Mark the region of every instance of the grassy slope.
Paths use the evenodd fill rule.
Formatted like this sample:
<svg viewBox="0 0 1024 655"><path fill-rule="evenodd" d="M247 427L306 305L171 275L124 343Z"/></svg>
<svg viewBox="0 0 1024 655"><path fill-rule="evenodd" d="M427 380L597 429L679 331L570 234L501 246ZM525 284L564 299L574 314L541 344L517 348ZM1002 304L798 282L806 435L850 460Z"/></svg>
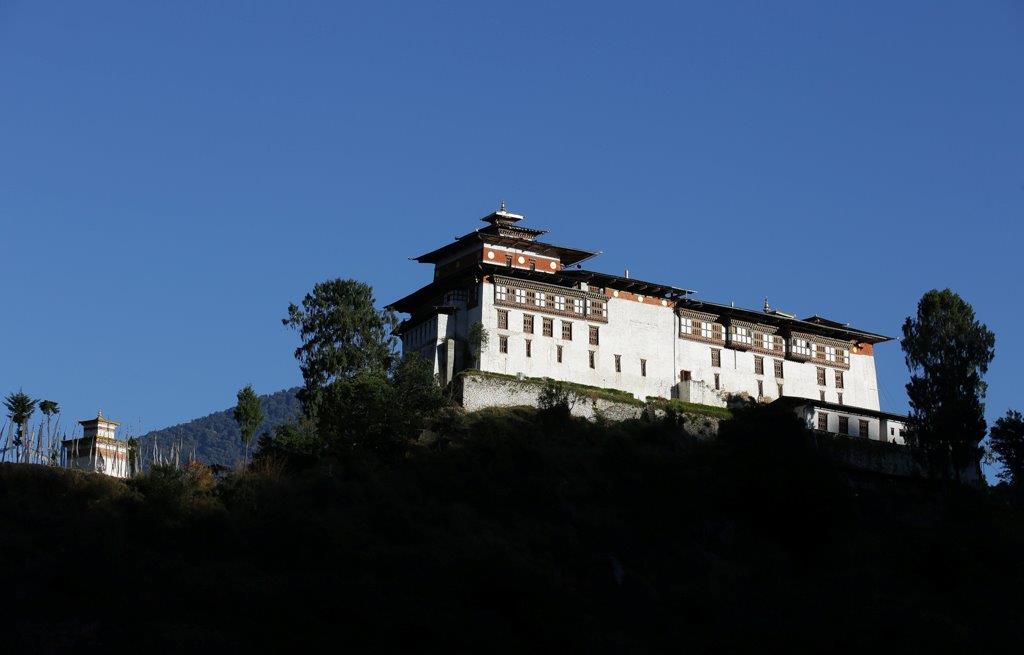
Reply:
<svg viewBox="0 0 1024 655"><path fill-rule="evenodd" d="M216 488L154 476L129 483L37 467L0 465L0 551L13 566L0 567L0 590L17 602L5 615L12 645L47 652L82 643L106 643L112 634L143 649L288 645L296 649L323 635L348 648L371 643L377 650L522 650L532 647L570 651L759 650L782 644L789 650L867 651L883 642L913 653L931 647L987 652L1000 643L1020 643L1024 622L1020 599L1024 514L980 492L868 479L851 480L798 448L767 435L745 446L690 442L655 424L545 426L530 409L483 411L472 417L468 434L444 451L415 449L393 465L363 460L286 474L273 470L231 477Z"/></svg>

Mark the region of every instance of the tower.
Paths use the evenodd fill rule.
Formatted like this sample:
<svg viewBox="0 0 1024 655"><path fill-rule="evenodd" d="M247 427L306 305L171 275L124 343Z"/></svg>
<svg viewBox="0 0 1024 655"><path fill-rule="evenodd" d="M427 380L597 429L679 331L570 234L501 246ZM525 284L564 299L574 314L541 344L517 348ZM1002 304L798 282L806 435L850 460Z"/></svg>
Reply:
<svg viewBox="0 0 1024 655"><path fill-rule="evenodd" d="M130 470L127 443L116 438L115 430L120 424L105 417L100 410L95 418L79 421L83 428L83 436L76 439L68 439L63 442L64 458L67 467L96 472L119 478L127 478Z"/></svg>

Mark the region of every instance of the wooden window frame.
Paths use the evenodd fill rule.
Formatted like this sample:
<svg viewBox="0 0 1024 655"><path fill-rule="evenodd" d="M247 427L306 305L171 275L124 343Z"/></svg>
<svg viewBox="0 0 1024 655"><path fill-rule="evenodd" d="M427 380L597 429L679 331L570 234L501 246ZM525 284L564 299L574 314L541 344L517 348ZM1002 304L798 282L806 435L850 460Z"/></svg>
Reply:
<svg viewBox="0 0 1024 655"><path fill-rule="evenodd" d="M568 341L572 341L573 337L573 324L571 321L561 320L561 336L562 340Z"/></svg>
<svg viewBox="0 0 1024 655"><path fill-rule="evenodd" d="M508 354L508 337L504 335L499 335L499 353L504 354Z"/></svg>
<svg viewBox="0 0 1024 655"><path fill-rule="evenodd" d="M534 334L535 318L533 314L529 314L523 313L523 332L527 334Z"/></svg>
<svg viewBox="0 0 1024 655"><path fill-rule="evenodd" d="M508 322L509 314L508 310L498 309L497 320L497 325L498 329L508 329Z"/></svg>
<svg viewBox="0 0 1024 655"><path fill-rule="evenodd" d="M553 323L554 319L546 317L542 317L542 336L549 337L553 337Z"/></svg>
<svg viewBox="0 0 1024 655"><path fill-rule="evenodd" d="M599 326L588 326L589 344L593 346L599 346Z"/></svg>

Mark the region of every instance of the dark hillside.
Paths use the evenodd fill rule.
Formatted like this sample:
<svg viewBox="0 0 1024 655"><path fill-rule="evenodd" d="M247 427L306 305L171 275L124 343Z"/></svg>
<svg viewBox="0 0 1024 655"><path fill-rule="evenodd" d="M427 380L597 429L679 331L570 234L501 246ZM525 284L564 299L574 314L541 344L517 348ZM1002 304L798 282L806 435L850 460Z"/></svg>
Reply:
<svg viewBox="0 0 1024 655"><path fill-rule="evenodd" d="M240 431L232 416L232 409L226 409L188 422L149 432L140 438L143 452L148 452L155 440L163 450L174 444L182 444L181 451L190 454L194 449L198 460L209 464L234 465L242 456L243 450L240 440ZM296 420L301 413L301 406L295 395L298 389L294 388L260 396L261 403L266 419L257 432L257 436L276 426Z"/></svg>
<svg viewBox="0 0 1024 655"><path fill-rule="evenodd" d="M991 652L1024 639L1023 587L1024 512L983 491L871 478L850 478L768 424L720 442L694 442L665 424L638 422L607 426L575 422L556 424L526 409L482 412L470 417L465 433L440 448L412 448L391 463L367 457L297 469L264 462L254 471L230 475L218 484L200 467L185 475L161 469L127 483L41 467L0 465L0 549L8 565L0 568L8 644L42 653L126 643L143 652L197 650L228 652L285 647L291 652L326 642L357 651L536 652L840 652L890 650L909 652Z"/></svg>

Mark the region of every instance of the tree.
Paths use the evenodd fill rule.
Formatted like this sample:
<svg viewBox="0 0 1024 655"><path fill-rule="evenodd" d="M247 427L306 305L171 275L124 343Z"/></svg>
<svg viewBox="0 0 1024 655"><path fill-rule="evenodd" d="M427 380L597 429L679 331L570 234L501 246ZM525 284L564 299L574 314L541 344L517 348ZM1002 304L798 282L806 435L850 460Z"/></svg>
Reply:
<svg viewBox="0 0 1024 655"><path fill-rule="evenodd" d="M1014 489L1024 489L1024 416L1018 411L1008 410L1006 416L997 419L990 431L990 440L991 448L1001 465L1002 470L998 473L998 477Z"/></svg>
<svg viewBox="0 0 1024 655"><path fill-rule="evenodd" d="M972 306L951 290L930 290L919 301L916 317L908 317L904 323L901 343L911 375L907 388L913 419L908 441L934 465L941 467L944 475L952 468L958 479L963 468L978 462L980 452L979 443L986 433L983 402L986 386L982 378L994 356L994 334L983 324L977 321Z"/></svg>
<svg viewBox="0 0 1024 655"><path fill-rule="evenodd" d="M475 368L480 368L480 353L486 349L489 343L489 333L481 322L477 321L470 326L468 333L468 341L473 359Z"/></svg>
<svg viewBox="0 0 1024 655"><path fill-rule="evenodd" d="M294 304L289 305L287 317L281 323L298 331L302 343L293 353L299 361L305 385L298 395L307 414L313 416L324 390L336 381L350 379L361 373L385 374L395 362L395 339L392 333L397 325L397 319L391 310L377 310L372 289L368 284L349 279L337 279L316 284L312 292L305 296L300 307Z"/></svg>
<svg viewBox="0 0 1024 655"><path fill-rule="evenodd" d="M253 436L264 420L265 416L258 396L251 385L247 385L237 393L237 404L233 411L234 420L238 423L241 433L241 440L245 449L244 461L248 462L250 444Z"/></svg>
<svg viewBox="0 0 1024 655"><path fill-rule="evenodd" d="M60 413L60 407L57 402L50 400L43 400L39 402L39 410L46 416L47 434L47 438L50 438L51 430L51 417Z"/></svg>
<svg viewBox="0 0 1024 655"><path fill-rule="evenodd" d="M554 424L567 422L575 405L585 399L583 395L564 382L546 378L538 398L538 407L539 413L544 420Z"/></svg>
<svg viewBox="0 0 1024 655"><path fill-rule="evenodd" d="M18 450L23 442L27 424L35 410L39 401L30 397L21 390L19 392L10 394L5 398L4 403L9 413L8 417L17 427L14 444Z"/></svg>
<svg viewBox="0 0 1024 655"><path fill-rule="evenodd" d="M415 353L410 353L397 365L390 378L378 372L365 371L349 379L339 379L324 391L317 416L317 432L328 450L342 455L356 451L371 452L384 457L392 456L399 451L403 444L419 435L420 430L430 425L444 404L441 390L437 383L431 364Z"/></svg>

